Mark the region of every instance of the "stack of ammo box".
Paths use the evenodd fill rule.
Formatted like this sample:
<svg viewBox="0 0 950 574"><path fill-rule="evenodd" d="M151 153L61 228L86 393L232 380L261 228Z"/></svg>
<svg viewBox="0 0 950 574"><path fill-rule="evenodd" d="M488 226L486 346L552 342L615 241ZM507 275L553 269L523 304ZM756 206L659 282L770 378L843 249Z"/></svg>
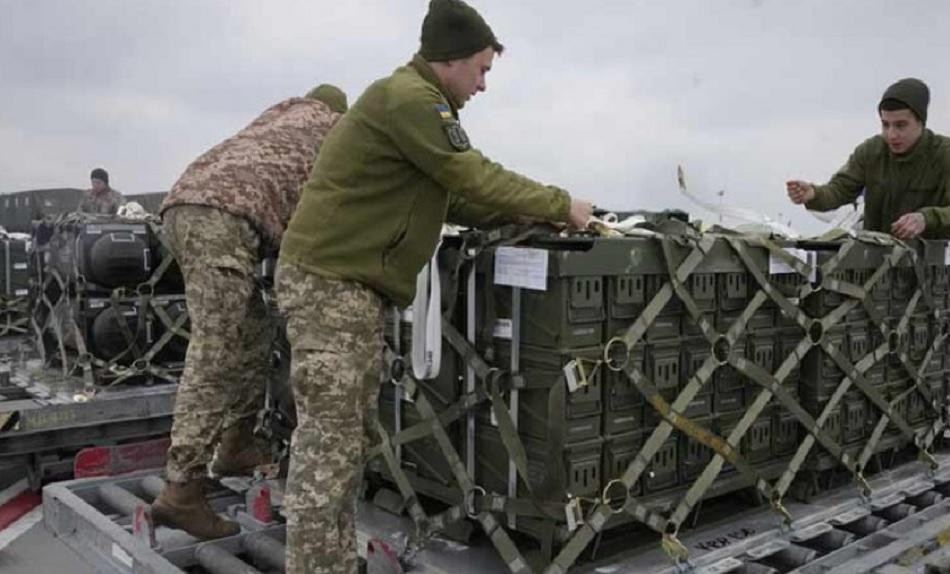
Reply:
<svg viewBox="0 0 950 574"><path fill-rule="evenodd" d="M169 253L160 239L161 227L148 221L126 220L117 217L72 215L60 221L37 223L34 230L35 256L35 281L38 286L33 308L33 319L39 348L47 365L61 366L65 374L91 374L95 384L108 384L129 380L173 380L181 370L187 345L187 313L181 276Z"/></svg>
<svg viewBox="0 0 950 574"><path fill-rule="evenodd" d="M605 364L605 348L639 319L692 249L688 244L654 237L589 238L534 237L521 245L546 251L544 291L496 284L495 250L485 250L458 269L443 268L443 308L460 333L468 333L481 357L515 380L506 396L527 460L534 494L549 502L581 497L597 500L611 481L621 476L662 419L624 370L610 370ZM810 277L794 269L765 244L734 235L717 238L682 284L715 334L724 335L740 321L726 354L751 362L773 377L785 361L792 365L780 386L816 419L845 377L838 364L820 348L811 348L801 361L789 359L808 333L808 325L837 309L850 296L818 285L837 278L861 288L895 248L891 245L844 241L815 243L778 242L778 246L817 266ZM947 399L945 349L935 338L945 326L950 284L944 242L916 242L919 258L903 257L823 336L857 365L888 336L898 336L898 345L864 374L917 430L933 422ZM651 321L629 354L628 360L671 404L715 350L697 321L675 293ZM449 438L477 484L488 492L524 498L530 495L516 476L488 401L447 427ZM698 478L712 458L711 450L676 429L654 454L631 495L660 509L669 509ZM782 474L808 432L794 414L774 396L735 446L759 476L771 481ZM763 388L720 359L715 371L681 414L726 439ZM441 447L431 435L402 445L397 454L409 480L420 494L457 504L461 496ZM882 414L854 384L822 428L849 452L861 450ZM438 414L471 389L465 361L443 341L441 373L434 379L417 383ZM415 425L423 419L398 386L384 382L380 400L380 421L390 434ZM395 356L410 357L412 315L394 312L387 327L387 343ZM808 315L804 321L783 312L771 297L746 314L760 287L749 262L774 290ZM748 487L746 478L727 462L706 497ZM838 462L816 445L803 468L808 472L831 468ZM922 368L938 405L928 405L912 387L913 371ZM876 450L904 447L912 442L891 424ZM932 307L919 296L912 314L904 316L919 284L915 265L924 269ZM538 532L531 520L517 520L517 528L532 535ZM742 260L729 241L741 242L748 257ZM447 239L441 250L459 250L458 242ZM814 288L801 301L798 295L810 282ZM581 373L581 384L571 380L570 370ZM475 268L473 281L465 281L470 265Z"/></svg>
<svg viewBox="0 0 950 574"><path fill-rule="evenodd" d="M29 331L29 322L30 314L29 305L30 283L29 258L29 239L17 235L4 235L0 239L0 336L17 335L26 335Z"/></svg>

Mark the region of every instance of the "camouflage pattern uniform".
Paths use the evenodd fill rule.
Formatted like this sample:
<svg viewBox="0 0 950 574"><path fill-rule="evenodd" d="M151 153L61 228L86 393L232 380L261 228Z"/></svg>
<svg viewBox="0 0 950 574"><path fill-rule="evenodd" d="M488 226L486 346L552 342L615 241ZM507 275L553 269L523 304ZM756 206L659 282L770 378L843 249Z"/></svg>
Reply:
<svg viewBox="0 0 950 574"><path fill-rule="evenodd" d="M255 268L259 260L260 236L248 221L211 207L186 205L168 210L164 215L164 230L184 276L187 306L191 323L191 336L186 356L185 367L176 400L167 468L168 479L174 482L183 482L204 476L222 430L253 415L261 407L269 346L267 311L255 280Z"/></svg>
<svg viewBox="0 0 950 574"><path fill-rule="evenodd" d="M254 272L263 254L276 248L298 198L298 188L306 179L322 141L339 116L324 103L315 99L291 98L270 108L243 130L210 150L191 163L162 204L164 227L185 279L187 305L193 327L177 398L166 471L169 481L183 482L204 476L223 429L254 414L262 405L270 340L270 325Z"/></svg>
<svg viewBox="0 0 950 574"><path fill-rule="evenodd" d="M291 382L296 402L298 422L292 440L289 473L284 503L288 515L286 570L289 574L357 573L357 554L355 530L355 500L360 480L363 457L374 437L383 348L383 300L374 290L358 282L332 279L313 274L283 261L278 266L276 281L278 302L287 319L287 332L292 350Z"/></svg>
<svg viewBox="0 0 950 574"><path fill-rule="evenodd" d="M79 204L78 209L79 212L96 214L111 215L115 215L120 207L126 203L121 193L111 188L107 188L104 192L98 193L92 189L86 190Z"/></svg>
<svg viewBox="0 0 950 574"><path fill-rule="evenodd" d="M316 155L325 137L340 116L321 101L305 98L291 98L271 107L241 131L207 151L189 166L162 203L162 212L177 205L206 205L248 219L263 236L267 244L276 248L297 203L301 185L306 182Z"/></svg>

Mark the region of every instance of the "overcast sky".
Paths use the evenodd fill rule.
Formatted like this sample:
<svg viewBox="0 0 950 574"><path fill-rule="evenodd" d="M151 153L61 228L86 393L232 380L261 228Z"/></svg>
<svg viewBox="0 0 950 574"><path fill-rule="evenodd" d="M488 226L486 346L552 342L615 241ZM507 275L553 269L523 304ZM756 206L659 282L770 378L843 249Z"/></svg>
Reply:
<svg viewBox="0 0 950 574"><path fill-rule="evenodd" d="M859 142L878 131L876 105L884 88L899 77L920 76L932 89L929 126L939 133L950 133L950 3L943 0L680 0L652 1L472 0L508 49L488 77L488 91L474 98L462 112L462 121L476 148L510 168L613 209L680 207L710 219L676 192L675 165L684 164L691 190L715 201L715 191L725 189L727 203L785 217L805 231L819 228L818 222L785 200L784 181L792 176L824 183ZM0 0L0 192L59 186L87 187L90 168L105 166L115 187L127 193L167 190L194 157L247 124L269 105L325 81L341 86L353 102L370 82L391 72L415 52L427 0Z"/></svg>

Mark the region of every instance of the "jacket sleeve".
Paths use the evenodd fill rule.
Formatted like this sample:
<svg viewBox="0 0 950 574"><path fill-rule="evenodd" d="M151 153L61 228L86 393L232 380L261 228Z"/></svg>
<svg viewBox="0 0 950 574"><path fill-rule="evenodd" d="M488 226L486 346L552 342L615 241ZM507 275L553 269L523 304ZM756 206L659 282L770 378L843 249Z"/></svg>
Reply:
<svg viewBox="0 0 950 574"><path fill-rule="evenodd" d="M483 156L478 150L465 145L459 149L450 142L450 131L467 139L456 119L443 119L438 107L444 105L444 101L434 93L426 93L403 101L390 110L388 118L390 134L395 144L405 157L450 193L457 196L469 206L478 205L477 211L484 216L493 211L518 216L527 216L549 221L568 221L570 208L570 197L565 191L547 186L508 170Z"/></svg>
<svg viewBox="0 0 950 574"><path fill-rule="evenodd" d="M485 205L472 202L466 198L453 193L449 197L448 212L446 218L447 222L473 228L482 228L495 226L513 222L517 217Z"/></svg>
<svg viewBox="0 0 950 574"><path fill-rule="evenodd" d="M923 236L929 239L950 239L950 153L944 159L942 169L942 181L940 187L935 195L933 206L922 208L917 211L924 215L926 225Z"/></svg>
<svg viewBox="0 0 950 574"><path fill-rule="evenodd" d="M866 152L862 143L851 155L846 163L831 179L826 185L815 185L815 197L804 205L807 209L820 212L832 210L855 201L865 186L865 178Z"/></svg>

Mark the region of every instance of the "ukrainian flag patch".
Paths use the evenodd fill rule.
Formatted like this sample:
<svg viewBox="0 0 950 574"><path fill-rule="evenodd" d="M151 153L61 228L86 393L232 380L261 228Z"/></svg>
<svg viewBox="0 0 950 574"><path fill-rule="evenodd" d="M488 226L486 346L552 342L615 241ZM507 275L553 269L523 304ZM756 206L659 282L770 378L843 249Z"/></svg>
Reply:
<svg viewBox="0 0 950 574"><path fill-rule="evenodd" d="M449 106L445 104L439 104L435 106L436 111L440 114L440 117L444 120L450 120L454 119L454 117Z"/></svg>

